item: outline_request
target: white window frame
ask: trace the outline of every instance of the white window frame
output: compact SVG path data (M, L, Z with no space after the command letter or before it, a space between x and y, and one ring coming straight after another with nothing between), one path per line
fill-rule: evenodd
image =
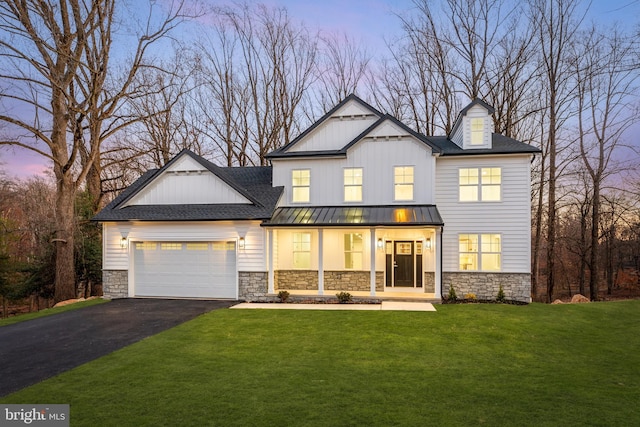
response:
M502 255L503 245L503 235L500 233L460 233L458 236L458 271L465 272L465 271L478 272L498 272L502 271L503 259ZM486 269L483 265L483 255L498 255L498 263L499 267L496 269ZM460 249L461 239L467 236L471 237L474 236L477 243L475 247L471 247L464 251ZM463 257L470 257L468 256L475 257L476 269L461 269ZM492 241L494 236L499 236L499 248L491 247L496 244Z
M414 186L415 182L415 165L401 165L399 166L394 166L393 171L394 193L394 201L413 201L415 197L415 190ZM398 198L398 193L399 189L404 187L411 188L411 198ZM411 168L411 182L405 182L408 175L404 172L407 168ZM399 169L403 169L401 175L402 179L400 183L397 179L398 177L397 170Z
M469 145L474 146L480 146L485 145L484 135L485 133L485 118L470 118L470 138Z
M362 202L363 198L363 167L351 167L349 168L343 168L343 193L345 202ZM349 200L348 196L349 190L356 190L359 189L359 199L354 198ZM359 176L355 174L359 170ZM351 173L351 176L347 176L348 173Z
M310 184L311 176L310 169L293 169L291 175L292 194L291 195L292 203L310 203ZM301 173L304 172L308 172L307 180L307 184L300 184L299 181L305 178L300 176L296 177L296 173ZM296 196L301 192L306 193L306 197L301 198ZM301 190L299 192L295 190Z
M311 232L293 232L292 235L292 265L294 269L311 269ZM297 262L296 262L301 254L305 254L308 261L305 265L297 265Z
M458 168L458 201L464 203L482 202L493 203L502 202L503 197L502 192L502 167L491 166L489 167L478 167ZM477 171L477 183L473 184L466 183L462 184L461 172L465 170L473 170ZM498 187L499 191L499 196L497 200L488 199L483 196L483 188L486 189L490 187ZM471 188L474 187L476 196L474 200L463 200L462 195L463 193L462 188ZM497 184L492 182L495 176L492 171L497 169L499 172L499 181ZM488 170L489 176L483 173Z
M364 267L364 237L362 233L346 233L343 235L344 247L344 268L347 270L362 270ZM361 240L361 245L360 250L354 250L353 243L353 236L359 235ZM360 254L360 266L353 266L353 254ZM352 265L350 266L347 265L347 254L351 254ZM346 237L349 236L349 241L351 246L348 248L346 244Z

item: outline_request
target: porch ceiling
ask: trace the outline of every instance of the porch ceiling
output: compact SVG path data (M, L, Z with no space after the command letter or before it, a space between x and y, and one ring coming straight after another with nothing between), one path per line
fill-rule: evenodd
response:
M385 206L321 206L283 207L277 208L270 220L265 221L262 225L268 227L293 227L314 226L333 227L356 226L391 226L395 227L414 226L444 226L443 221L435 205L389 205Z

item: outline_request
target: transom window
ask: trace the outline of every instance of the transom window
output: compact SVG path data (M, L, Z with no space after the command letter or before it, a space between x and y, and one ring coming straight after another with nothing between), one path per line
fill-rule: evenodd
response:
M362 201L363 170L362 168L345 168L343 174L344 172L344 202L358 202Z
M470 145L484 145L484 118L471 118L471 136Z
M414 166L398 166L394 168L394 200L399 201L408 201L413 200L414 170Z
M350 233L348 234L344 234L344 245L345 267L347 269L353 269L358 270L362 269L363 251L363 238L361 233Z
M292 201L301 203L310 202L310 169L302 169L300 170L292 170Z
M501 168L497 167L495 168L463 168L459 169L459 201L501 201Z
M501 271L501 234L461 234L459 237L459 269L462 271Z
M303 268L307 269L310 268L311 262L311 234L308 232L294 232L293 235L293 268Z

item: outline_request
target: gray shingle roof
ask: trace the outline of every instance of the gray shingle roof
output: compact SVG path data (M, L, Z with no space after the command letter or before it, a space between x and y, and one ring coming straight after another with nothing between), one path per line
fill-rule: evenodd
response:
M468 149L464 150L454 143L447 137L443 136L433 137L428 137L432 142L440 148L442 156L455 156L509 154L534 154L542 151L538 148L500 134L492 133L492 148L488 149Z
M188 151L188 154L253 202L252 204L191 204L169 205L139 205L122 207L124 203L146 186L166 168L169 164L162 169L151 170L144 174L96 215L92 220L101 222L138 220L145 221L206 221L229 220L262 220L270 218L284 187L272 187L272 167L257 167L225 168L216 166L199 156Z

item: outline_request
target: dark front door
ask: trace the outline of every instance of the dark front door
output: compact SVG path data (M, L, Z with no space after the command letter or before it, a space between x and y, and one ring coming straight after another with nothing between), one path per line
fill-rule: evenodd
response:
M394 287L414 287L414 241L394 241Z

